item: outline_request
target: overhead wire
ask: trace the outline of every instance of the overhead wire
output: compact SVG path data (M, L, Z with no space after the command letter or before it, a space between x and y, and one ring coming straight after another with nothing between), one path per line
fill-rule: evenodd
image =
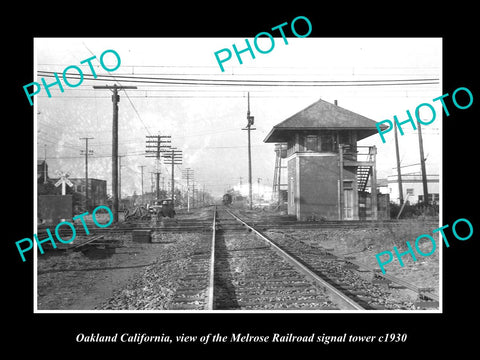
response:
M418 85L439 84L439 78L390 79L349 80L265 80L243 79L209 79L187 78L157 77L129 76L97 75L95 76L87 74L79 75L68 74L67 77L75 80L98 81L112 81L112 80L132 83L163 84L198 85L211 86L312 86L319 86L323 87L328 86L388 86L411 85ZM46 77L55 77L56 73L52 71L38 71L39 75Z
M96 75L96 79L90 74L67 74L67 78L89 81L118 81L141 84L140 88L128 91L136 95L130 95L125 92L128 99L144 127L148 130L132 100L133 98L142 99L214 99L218 98L225 99L236 99L243 95L239 94L235 87L258 87L258 92L266 92L266 96L258 93L257 98L275 98L282 97L295 98L301 97L305 95L290 92L284 94L276 92L294 88L325 87L335 86L346 87L363 87L367 86L380 87L388 86L395 91L402 91L398 86L413 86L422 85L419 89L409 89L409 91L427 91L428 87L440 84L440 79L435 76L428 77L424 76L414 78L410 76L404 79L398 78L379 79L349 80L302 80L234 79L209 79L194 77L189 73L180 78L169 76L148 77L139 75ZM70 96L64 95L58 98L63 100L88 98L92 98L90 94L80 95L76 93ZM48 77L56 76L54 71L42 71L38 73ZM388 94L382 94L381 97L394 97L389 90ZM86 89L73 88L72 91L86 91ZM164 91L169 94L157 94ZM284 76L292 76L290 73ZM223 93L217 95L219 91ZM95 98L99 97L95 93Z
M101 82L102 81L114 81L121 85L122 82L141 84L142 88L153 87L153 89L145 90L146 89L131 90L132 92L147 91L165 91L194 92L201 87L220 86L223 90L206 90L210 91L225 91L225 87L239 86L260 87L260 93L267 87L276 87L280 89L288 87L321 87L340 86L349 87L362 86L389 87L400 86L439 85L441 80L436 76L398 79L391 78L385 79L345 80L296 80L240 79L209 79L193 77L199 75L212 76L207 74L171 74L167 77L156 77L141 75L97 75L97 78L85 73L82 77L70 74L65 74L69 79L76 80ZM237 98L241 95L235 96L226 95L223 93L218 96L209 96L204 93L197 95L149 95L142 96L130 95L124 90L125 94L137 116L149 134L151 133L143 121L136 107L131 99L136 98ZM190 149L219 149L242 148L247 146L205 146ZM37 75L47 77L54 77L56 72L40 70ZM145 151L133 153L126 153L122 156L144 156ZM82 155L72 157L60 157L52 159L83 159ZM59 98L88 98L92 96L63 96ZM105 158L112 156L99 154L92 157ZM259 95L258 98L273 98L279 96L265 96ZM255 74L237 74L234 76L249 76ZM158 89L159 86L166 86L165 90ZM154 67L176 67L174 66L150 66ZM285 94L289 97L297 97L290 94ZM180 89L171 89L177 85ZM184 89L189 87L194 87L197 89ZM172 75L183 75L177 78ZM310 74L294 74L297 76ZM71 88L77 91L83 89ZM102 99L105 96L97 96ZM176 167L181 169L182 165ZM196 68L200 66L190 66ZM214 66L204 66L210 68Z
M149 135L151 134L149 130L146 126L136 108L125 89L123 89L123 90L133 109L137 115L140 121L146 130ZM89 52L94 56L96 55L88 48L86 44L82 41L82 43ZM110 75L113 79L121 85L121 83L116 79L114 75ZM83 76L82 74L82 78L83 80Z

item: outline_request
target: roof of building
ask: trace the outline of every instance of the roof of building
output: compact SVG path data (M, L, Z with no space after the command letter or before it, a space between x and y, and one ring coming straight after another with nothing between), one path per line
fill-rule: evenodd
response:
M415 173L411 173L409 174L402 174L401 177L402 184L407 183L415 183L422 182L422 176L420 173L414 174ZM439 183L439 175L437 174L426 174L427 182L438 183ZM398 175L389 175L387 178L388 184L397 184L398 182Z
M334 104L328 102L321 99L306 108L293 115L280 123L274 126L263 142L286 142L292 135L292 130L357 130L359 140L372 135L378 132L375 121ZM385 124L380 126L382 129L386 128Z

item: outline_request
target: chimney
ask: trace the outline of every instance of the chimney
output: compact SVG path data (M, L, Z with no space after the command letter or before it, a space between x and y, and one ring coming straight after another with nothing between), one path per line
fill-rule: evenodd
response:
M336 100L334 100L334 105L337 106L338 106L338 101Z

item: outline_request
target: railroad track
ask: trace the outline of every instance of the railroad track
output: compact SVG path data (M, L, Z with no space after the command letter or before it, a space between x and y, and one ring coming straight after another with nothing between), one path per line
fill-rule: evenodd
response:
M419 287L404 280L388 274L382 274L380 269L372 268L363 263L356 261L356 256L347 255L343 256L334 254L334 249L328 249L317 244L314 247L311 243L306 243L299 239L289 234L280 232L284 237L275 240L275 242L305 262L310 264L311 267L320 267L320 272L322 264L316 265L322 258L329 260L333 260L337 267L343 267L343 269L352 269L354 273L359 273L366 274L366 278L373 284L377 284L386 285L391 288L400 289L407 289L417 294L418 300L414 305L421 308L435 308L439 306L439 297L431 293L434 288L427 288ZM326 277L330 277L327 273Z
M254 226L224 207L217 207L213 221L211 241L204 243L191 259L191 266L185 277L180 280L182 284L173 300L173 309L248 310L389 310L438 307L438 298L406 282L388 275L382 276L372 269L368 269L357 263L353 258L336 256L329 249L315 248L300 241L289 242L273 241ZM392 300L391 288L395 291L406 288L418 293L420 301L410 302ZM371 276L360 276L359 272L368 272Z
M178 282L178 286L168 308L174 310L275 310L279 309L306 310L358 310L438 308L438 297L431 294L429 289L423 289L391 276L383 275L356 262L354 258L337 256L329 249L314 247L290 236L290 242L280 238L273 240L262 232L269 229L280 230L279 223L294 228L288 219L284 222L283 217L267 219L245 219L226 207L213 207L213 220L190 219L181 221L167 220L160 226L151 226L152 222L142 221L132 224L123 223L113 229L97 229L74 247L68 247L74 251L83 246L122 246L123 240L117 241L133 230L145 230L153 232L198 232L200 240L189 259L188 266ZM404 303L392 301L390 289L409 289L418 294L418 302ZM69 238L70 233L61 231L62 237ZM82 229L77 228L77 235L83 237ZM39 239L47 237L39 229ZM305 224L299 224L303 230ZM313 227L322 227L321 223Z
M182 278L171 303L171 309L250 310L326 310L337 309L360 310L365 308L325 281L267 239L248 226L232 213L224 208L217 208L213 219L211 242L207 242L190 258L190 265L186 273Z
M299 229L303 230L308 229L333 229L338 228L359 229L401 224L405 221L401 220L391 220L347 221L334 220L322 221L298 221L293 217L285 215L274 215L260 214L242 213L241 216L246 221L257 229L264 231L271 229L279 230L284 229ZM173 219L161 218L156 221L135 219L126 221L109 228L95 228L92 221L87 222L90 229L94 229L95 234L103 234L113 232L130 232L134 230L138 230L166 232L203 232L210 231L211 227L211 220L193 219ZM233 218L231 219L223 219L222 227L226 230L238 230L236 222ZM82 225L76 223L76 228L77 234L83 236L87 235ZM47 226L42 225L38 226L38 237L46 236L45 230ZM71 230L64 227L60 229L60 233L66 237L71 236ZM432 227L439 224L432 221Z
M273 243L273 242L232 212L226 209L220 209L220 231L217 237L216 252L217 259L214 307L220 309L271 310L330 310L334 309L363 310L362 306L343 293L326 282ZM232 217L236 221L237 228L233 231L231 221ZM231 297L229 292L232 286L236 297ZM228 224L227 230L222 228L223 221ZM239 227L244 232L239 232Z
M280 239L270 240L297 260L333 286L344 292L367 309L426 309L439 308L439 297L431 293L434 289L418 287L406 281L387 274L383 274L379 271L356 261L354 256L339 256L334 254L332 249L327 249L320 246L314 246L307 244L288 234L290 242ZM402 301L395 298L396 291L408 289L417 295L417 301ZM258 229L266 230L260 225L251 225L239 218L247 226L265 236Z

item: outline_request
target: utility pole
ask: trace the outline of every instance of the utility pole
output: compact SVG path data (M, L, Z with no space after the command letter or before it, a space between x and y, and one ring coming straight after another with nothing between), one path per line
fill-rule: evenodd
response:
M44 144L44 165L43 169L44 175L44 184L48 183L47 182L47 162L46 164L47 156L47 146L48 145Z
M429 202L428 195L428 191L427 180L426 169L424 153L423 145L423 141L420 122L417 121L418 129L419 146L420 150L421 171L422 173L423 190L424 198L424 204L428 206Z
M183 170L182 174L182 178L186 179L187 181L187 210L189 213L190 209L190 198L189 194L190 188L190 180L193 180L194 172L193 174L193 169L189 168L187 168Z
M147 140L146 141L146 157L152 157L156 158L156 199L159 200L160 196L160 161L161 155L166 149L170 149L171 145L161 145L163 144L167 144L171 143L171 140L163 140L166 139L170 139L172 136L158 135L151 136L146 136Z
M252 176L251 155L251 140L250 131L252 130L256 130L255 128L251 128L251 127L254 123L254 117L250 115L250 101L249 92L247 93L248 99L247 121L247 125L246 128L241 129L243 130L247 130L248 132L248 163L249 177L248 175L249 183L249 209L252 210Z
M85 157L85 208L88 212L89 208L89 196L88 192L89 188L88 175L88 156L93 154L93 150L89 150L88 147L88 140L91 139L95 139L92 137L82 137L84 138L80 138L80 140L85 140L85 150L81 150L81 154L84 153Z
M113 94L112 96L113 110L112 133L112 182L113 210L112 208L113 216L113 222L116 223L118 222L118 157L118 102L120 101L120 97L118 94L118 90L133 89L137 89L137 86L119 86L115 84L112 86L107 85L103 86L93 86L94 89L105 89L112 90Z
M144 173L144 169L145 165L141 165L137 167L140 167L141 169L141 202L143 206L144 200L144 189L143 185Z
M121 160L123 156L124 158L124 155L120 156L118 156L119 158L119 191L118 189L119 197L119 202L121 205L121 167L122 169Z
M192 187L192 207L195 208L195 183L193 180Z
M170 152L166 152L163 156L165 160L164 161L165 164L171 164L171 197L174 205L174 165L181 165L182 163L182 150L179 150L173 147L171 147Z
M258 199L260 199L260 184L262 179L261 178L257 178L257 189Z
M403 193L402 179L400 161L399 146L398 142L397 127L396 122L394 122L394 134L395 142L396 154L397 170L397 174L399 193L399 197L400 205L403 205L404 202Z

